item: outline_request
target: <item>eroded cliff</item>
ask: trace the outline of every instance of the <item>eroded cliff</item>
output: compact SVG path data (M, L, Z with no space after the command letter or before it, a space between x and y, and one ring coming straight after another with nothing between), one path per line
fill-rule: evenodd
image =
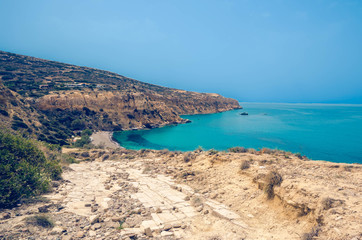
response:
M98 130L126 130L136 128L151 128L169 124L184 123L188 121L179 116L185 114L203 114L220 112L240 108L239 104L236 100L223 97L217 94L199 93L158 86L142 82L106 71L83 67L14 54L0 51L0 78L4 86L15 92L30 106L41 115L42 121L37 121L45 124L49 130L56 132L58 137L53 141L62 140L62 144L71 135L70 131L65 133L63 129L80 130L87 128ZM43 139L54 138L54 134L48 134L46 130Z

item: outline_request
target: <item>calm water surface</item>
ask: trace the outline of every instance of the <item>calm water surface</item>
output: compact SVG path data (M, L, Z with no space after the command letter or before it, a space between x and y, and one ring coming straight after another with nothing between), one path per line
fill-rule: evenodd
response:
M337 162L362 163L362 105L306 104L276 104L254 103L241 103L244 109L230 111L222 113L202 115L186 115L182 117L190 119L192 123L149 130L142 130L118 132L114 133L114 138L123 146L129 149L140 149L144 148L157 149L164 149L186 151L193 150L200 146L206 149L224 150L234 146L241 146L258 149L265 147L279 149L301 153L312 159ZM239 115L244 111L249 112L248 116Z

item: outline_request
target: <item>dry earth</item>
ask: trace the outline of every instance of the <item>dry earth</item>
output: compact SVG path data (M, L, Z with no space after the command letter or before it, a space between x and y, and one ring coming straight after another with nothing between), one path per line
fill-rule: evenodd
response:
M68 153L74 155L80 163L66 166L62 181L54 183L54 191L32 203L24 203L16 208L0 212L0 239L209 239L343 239L354 240L361 239L362 220L361 193L362 181L361 166L356 164L339 164L301 159L291 153L269 151L238 153L232 153L208 151L198 151L186 153L163 151L131 151L122 149L94 150L68 149ZM43 227L34 221L34 216L46 216L55 226Z

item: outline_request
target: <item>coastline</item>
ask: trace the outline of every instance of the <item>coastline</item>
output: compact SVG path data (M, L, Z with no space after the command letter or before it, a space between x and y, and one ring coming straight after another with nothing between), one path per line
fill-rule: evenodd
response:
M103 146L106 148L116 149L119 148L124 148L112 139L113 132L109 131L99 131L92 134L91 137L92 144L93 144L96 146Z

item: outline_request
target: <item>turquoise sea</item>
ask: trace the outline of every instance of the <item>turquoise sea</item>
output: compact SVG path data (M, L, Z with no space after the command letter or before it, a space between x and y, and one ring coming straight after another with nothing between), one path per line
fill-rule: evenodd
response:
M184 151L194 150L200 146L205 149L225 150L231 147L236 146L259 149L265 147L301 153L314 160L323 160L335 162L362 163L362 105L322 104L293 104L267 103L240 103L243 109L214 114L198 115L185 115L181 117L192 120L191 123L148 130L139 130L115 132L114 137L121 145L129 149L140 149L144 148L177 150ZM240 115L241 112L249 112L247 116Z

